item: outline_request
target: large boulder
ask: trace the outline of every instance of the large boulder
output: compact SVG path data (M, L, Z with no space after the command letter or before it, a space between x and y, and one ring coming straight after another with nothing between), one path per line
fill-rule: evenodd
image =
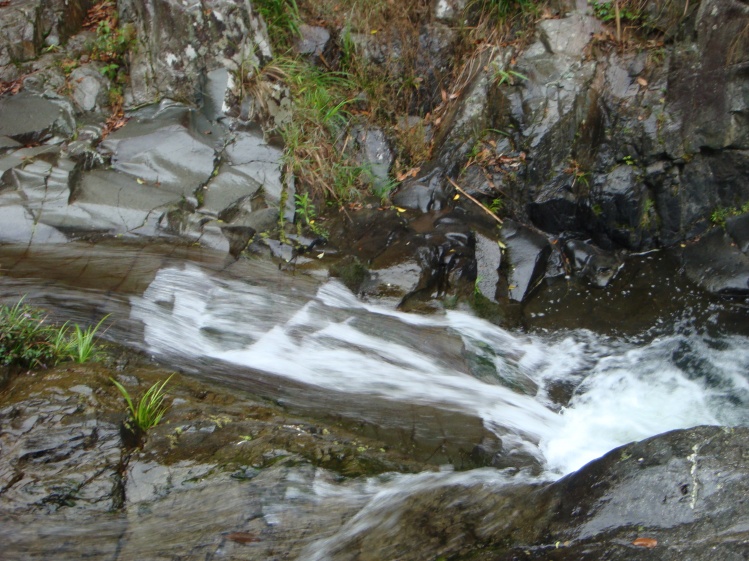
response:
M17 64L35 59L45 46L55 46L66 42L68 38L79 30L89 9L93 4L93 0L16 0L11 5L0 6L0 81L16 79L21 73Z
M137 46L131 53L131 82L125 102L132 105L154 102L166 97L189 103L203 104L203 87L210 73L218 69L227 69L230 73L224 75L226 81L224 89L229 88L232 82L252 73L271 57L271 53L264 21L255 14L249 1L214 0L181 2L176 0L121 0L118 4L121 20L134 23L137 33Z
M397 521L391 510L395 501L370 509L369 516L379 524L353 526L329 539L321 549L331 561L395 558L407 561L440 558L477 561L508 561L517 559L571 561L602 559L615 561L744 559L746 550L749 519L749 474L744 450L749 442L748 428L700 427L677 431L621 447L557 482L545 485L523 483L523 477L508 481L506 474L477 472L410 494L397 502Z

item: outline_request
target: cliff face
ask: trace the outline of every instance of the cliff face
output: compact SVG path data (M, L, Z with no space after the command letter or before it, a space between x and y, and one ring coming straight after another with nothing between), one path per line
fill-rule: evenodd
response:
M338 171L355 167L354 180L378 194L401 182L388 198L405 212L352 213L348 224L331 219L316 232L379 272L379 278L362 289L376 295L395 295L400 302L475 289L494 302L525 301L543 279L578 274L603 287L616 276L629 253L675 247L691 278L713 292L746 294L749 271L747 212L749 208L749 7L739 0L625 2L623 30L611 23L610 3L546 5L512 42L486 37L466 64L464 30L473 23L471 9L492 3L414 2L406 7L407 30L391 33L387 10L370 33L345 27L341 15L309 16L293 51L295 59L335 78L356 73L351 54L389 88L403 94L397 105L351 87L334 112L337 132L318 161L313 141L304 159L275 143L295 103L284 56L275 51L258 3L221 1L185 3L168 0L122 0L117 7L117 21L128 33L107 28L114 19L95 20L78 36L88 5L80 2L64 11L53 1L19 0L1 8L6 32L0 48L0 74L6 91L40 99L5 97L4 184L17 189L30 161L13 156L20 144L43 143L60 156L43 174L60 167L67 208L41 213L30 198L20 215L59 229L69 225L102 233L102 225L84 225L71 208L94 193L98 210L106 205L105 187L86 188L100 174L126 177L137 217L106 232L149 235L181 233L239 254L257 232L284 239L277 217L294 220L294 194L305 192L307 178L317 176L326 159L348 155ZM153 137L149 122L165 113L141 105L159 101L179 114L154 146L144 141L141 152L122 150L128 138ZM144 127L132 122L106 142L108 108L123 103ZM456 186L513 224L499 231L483 210L458 193ZM246 136L267 147L271 160L247 150ZM410 142L411 163L403 164L405 140ZM110 202L121 217L122 198ZM278 254L296 255L293 246Z
M601 247L642 250L671 245L700 234L710 226L710 215L717 208L738 208L749 200L748 120L749 14L746 4L727 0L710 0L697 4L667 7L681 16L668 21L670 37L664 36L624 48L594 16L578 10L564 17L539 22L535 42L518 54L514 70L526 77L498 85L497 73L507 72L501 53L474 80L440 151L440 163L450 172L461 166L478 131L501 131L496 152L524 153L526 164L513 175L466 173L466 186L482 193L513 192L517 210L543 231L552 234L569 233L593 238ZM652 1L644 10L658 13L668 8ZM651 25L667 23L665 14Z

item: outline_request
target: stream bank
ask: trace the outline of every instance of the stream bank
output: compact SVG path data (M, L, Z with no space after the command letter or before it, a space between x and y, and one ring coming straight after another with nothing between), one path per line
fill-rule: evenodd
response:
M392 129L354 121L344 135L383 187L399 186L385 194L324 206L304 206L305 172L292 173L278 131L289 102L282 81L269 70L275 57L265 23L251 3L136 0L117 4L125 35L84 25L87 2L15 0L0 5L5 41L0 47L0 231L1 297L11 303L24 294L61 319L92 324L112 312L107 338L138 353L107 364L19 374L8 383L0 407L0 496L4 552L20 559L440 559L646 559L742 559L747 546L746 393L749 257L746 5L735 0L645 3L656 38L618 40L587 6L554 2L519 43L489 40L467 74L451 83L451 54L464 24L464 1L421 2L414 103L396 126L414 129L425 157L406 170L394 162ZM169 375L158 364L184 372L174 378L172 410L139 451L125 448L119 429L125 409L108 377L136 389ZM409 54L383 29L358 29L349 37L376 64L398 68ZM343 57L345 30L338 14L305 31L307 56ZM139 45L105 61L98 50L116 37ZM236 96L248 84L260 85L253 95Z

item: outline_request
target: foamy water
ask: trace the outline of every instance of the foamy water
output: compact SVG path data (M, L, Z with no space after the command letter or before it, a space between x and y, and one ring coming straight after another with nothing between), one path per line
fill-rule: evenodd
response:
M600 338L582 331L544 337L516 335L466 313L453 311L431 316L409 314L362 302L336 281L324 284L314 296L277 288L273 291L234 279L216 279L194 265L161 270L142 297L132 298L132 318L145 324L145 341L153 354L206 357L255 369L313 387L412 404L421 404L479 416L487 428L501 436L505 447L533 454L550 473L565 474L623 444L670 430L705 424L749 425L749 380L749 340L736 336L713 341L695 333L679 333L638 344L622 340ZM572 398L561 407L551 401L549 389L560 382L572 388Z

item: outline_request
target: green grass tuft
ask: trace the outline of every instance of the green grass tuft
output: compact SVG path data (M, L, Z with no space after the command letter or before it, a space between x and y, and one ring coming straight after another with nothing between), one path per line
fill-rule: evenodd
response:
M153 384L140 399L136 404L125 387L115 380L111 378L110 379L123 396L126 401L131 420L134 426L132 428L141 432L145 432L159 423L169 407L164 401L166 396L164 390L173 375L170 375L166 380Z
M95 326L82 329L76 325L70 326L69 321L58 327L50 322L45 311L25 304L23 297L14 306L0 306L0 364L7 366L17 366L23 368L41 368L50 367L67 360L73 360L82 363L95 359L98 353L95 336L106 316Z

